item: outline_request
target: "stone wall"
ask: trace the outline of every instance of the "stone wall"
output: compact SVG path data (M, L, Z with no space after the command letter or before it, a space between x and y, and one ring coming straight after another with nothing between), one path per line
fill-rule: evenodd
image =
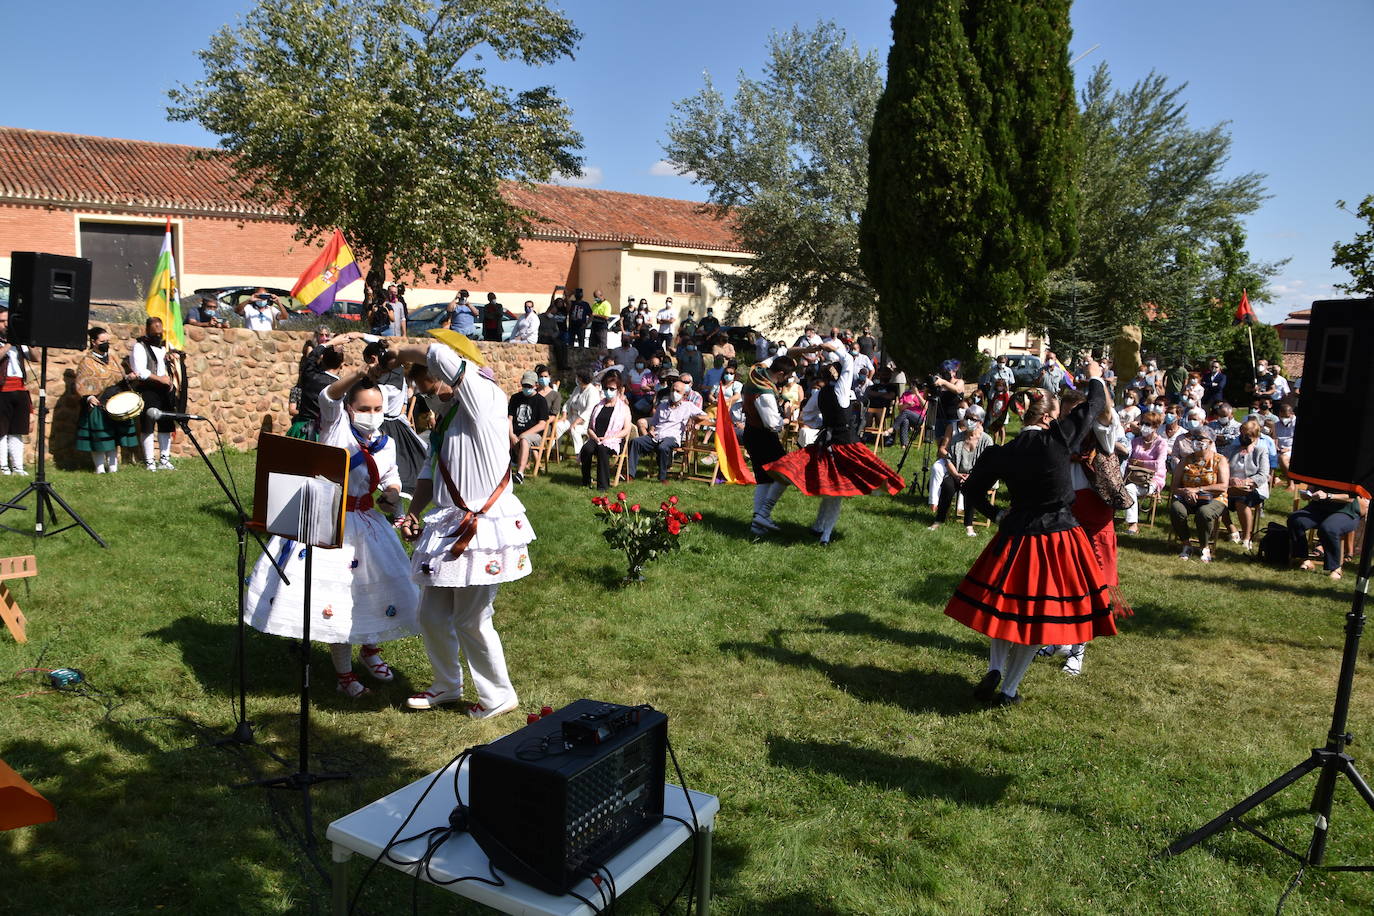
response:
M285 434L291 423L287 408L290 389L295 383L303 345L312 333L280 331L262 333L239 328L215 329L188 327L186 349L188 376L187 412L209 418L226 447L253 449L261 432ZM56 466L64 468L90 468L90 459L73 446L81 402L74 389L76 368L84 354L80 351L48 350L49 452ZM556 366L551 346L478 342L500 386L509 393L517 390L522 373L541 363ZM111 350L116 359L128 356L132 340L143 332L140 325L114 325L107 327L112 337ZM568 369L554 372L568 390L575 369L592 359L591 350L571 350ZM194 429L207 452L217 448L216 436L202 423ZM346 344L346 367L361 365L362 341ZM179 430L172 448L175 456L194 455L194 448ZM36 435L27 436L30 463L35 459ZM29 390L36 389L37 364L33 364L35 380Z

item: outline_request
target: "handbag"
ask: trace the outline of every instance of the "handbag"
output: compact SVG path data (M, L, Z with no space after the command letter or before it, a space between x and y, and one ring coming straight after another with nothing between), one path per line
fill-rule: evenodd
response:
M1122 477L1119 460L1113 455L1094 450L1083 462L1094 491L1112 510L1123 510L1135 504L1135 499L1126 489Z
M1143 490L1149 491L1153 486L1155 476L1154 472L1146 468L1132 465L1128 469L1125 476L1125 482L1134 484Z

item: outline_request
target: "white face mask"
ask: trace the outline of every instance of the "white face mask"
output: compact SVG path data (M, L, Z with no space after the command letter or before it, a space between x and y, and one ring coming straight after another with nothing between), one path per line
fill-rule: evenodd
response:
M966 408L958 408L956 411L956 419L961 420L966 416Z
M437 415L443 414L447 406L447 402L445 402L439 394L429 394L427 395L422 395L431 412Z
M618 389L611 389L603 389L603 396L605 400L610 401L615 399L618 393Z
M376 433L380 428L384 419L384 414L379 411L376 412L357 412L352 415L352 425L362 432L367 433Z
M670 393L670 401L675 404L681 401L682 397L682 393L675 390Z

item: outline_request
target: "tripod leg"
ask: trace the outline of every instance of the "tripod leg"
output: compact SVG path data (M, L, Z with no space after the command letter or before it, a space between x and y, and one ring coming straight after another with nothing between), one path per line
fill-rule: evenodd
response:
M51 500L55 500L68 515L92 538L102 547L108 547L106 543L79 514L74 511L49 484L42 491L45 496L49 498L48 513L51 518L56 519L56 513L52 507Z
M1373 810L1374 808L1374 792L1356 768L1353 761L1347 760L1342 768L1342 770L1358 793Z
M1162 857L1169 857L1180 854L1200 842L1224 830L1242 816L1294 783L1322 764L1320 758L1315 754L1192 833L1182 836L1163 851Z

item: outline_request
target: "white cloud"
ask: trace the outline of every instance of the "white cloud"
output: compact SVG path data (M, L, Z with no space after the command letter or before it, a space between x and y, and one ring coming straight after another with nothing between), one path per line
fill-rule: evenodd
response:
M1326 278L1316 282L1296 277L1281 275L1268 287L1273 296L1273 301L1256 307L1260 320L1275 324L1285 319L1289 312L1310 308L1313 301L1332 298L1340 298L1344 295L1335 289L1333 282Z
M594 187L600 185L604 178L604 173L602 168L598 166L584 166L582 176L566 176L561 173L555 172L551 179L552 184L577 187Z
M649 175L660 177L682 177L690 180L695 179L696 175L693 171L682 171L679 166L665 159L660 159L651 165L648 171Z

